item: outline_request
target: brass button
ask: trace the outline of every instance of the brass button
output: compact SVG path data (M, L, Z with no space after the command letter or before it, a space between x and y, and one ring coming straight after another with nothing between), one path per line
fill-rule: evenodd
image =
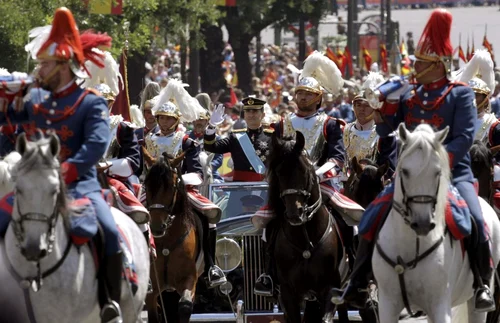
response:
M57 102L53 101L52 104L53 107L56 107L57 106Z
M248 169L253 170L253 168L251 167Z

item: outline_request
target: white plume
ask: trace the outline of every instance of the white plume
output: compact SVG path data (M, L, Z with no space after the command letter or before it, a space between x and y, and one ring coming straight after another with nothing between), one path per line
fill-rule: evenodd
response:
M494 64L490 54L486 49L479 49L475 51L474 55L470 61L457 73L455 80L461 82L468 83L471 79L476 77L482 79L488 86L491 91L492 95L495 87Z
M34 38L31 42L26 45L25 44L25 48L26 52L30 53L32 58L32 59L36 59L37 54L42 45L46 42L49 36L51 31L52 25L48 25L46 26L36 27L30 30L29 33L29 38Z
M325 56L317 51L315 51L308 56L304 63L304 66L302 72L301 77L312 77L316 79L320 84L324 88L329 92L333 94L336 94L342 89L344 82L340 71L335 63Z
M17 151L13 151L6 156L3 160L0 160L0 196L4 196L8 193L13 191L14 187L14 183L12 179L12 171L14 167L19 161L21 159L21 155Z
M130 114L132 123L136 125L137 127L141 128L145 127L145 120L143 115L138 106L138 105L134 105L136 104L130 106Z
M104 54L104 63L105 67L101 68L90 61L86 61L85 65L91 76L91 77L86 79L82 86L84 87L93 88L100 83L104 83L109 86L112 92L117 95L123 87L123 79L119 71L119 66L112 56L111 53L106 51L104 52L96 48L93 48L92 51ZM122 87L121 89L119 85L121 80Z
M159 97L154 106L152 110L153 114L158 110L161 106L169 101L173 101L177 106L182 114L181 121L184 122L192 122L198 119L200 114L205 111L197 99L193 97L188 93L184 87L184 85L181 81L174 79L170 79L166 87L161 90Z
M377 72L369 72L364 83L363 82L362 88L363 90L368 89L375 90L380 83L384 82L384 76Z

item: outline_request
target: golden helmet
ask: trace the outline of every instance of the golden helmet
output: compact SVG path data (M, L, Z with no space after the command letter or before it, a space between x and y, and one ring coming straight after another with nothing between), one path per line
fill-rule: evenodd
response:
M175 103L171 101L167 101L167 102L163 104L156 109L153 109L153 113L155 117L161 115L173 117L177 119L179 119L182 115L179 109Z
M491 90L488 86L486 82L481 79L477 77L473 78L468 82L468 84L472 89L475 93L483 94L487 96L487 97L490 96L491 92Z
M311 77L305 77L301 78L298 84L295 89L295 93L297 93L297 91L302 90L318 94L322 94L323 92L320 84L315 78Z

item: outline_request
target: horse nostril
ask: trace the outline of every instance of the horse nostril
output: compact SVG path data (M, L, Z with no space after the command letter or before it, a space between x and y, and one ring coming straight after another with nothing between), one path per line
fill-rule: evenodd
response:
M161 227L164 231L165 230L167 229L167 224L163 223L162 222Z
M430 230L433 230L435 228L436 224L435 223L431 223L430 226Z
M410 227L414 230L418 229L419 226L418 223L414 222L410 224Z
M47 251L46 249L42 249L40 252L40 258L45 258L43 257L47 256Z

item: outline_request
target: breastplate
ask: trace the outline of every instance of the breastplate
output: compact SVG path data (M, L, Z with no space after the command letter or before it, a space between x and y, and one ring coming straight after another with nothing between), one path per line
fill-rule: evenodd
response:
M491 126L497 119L494 114L485 114L482 118L477 120L476 123L476 131L475 140L479 140L486 144L488 144L489 138L489 133Z
M161 136L157 133L153 134L149 134L146 138L146 148L153 158L157 158L165 152L170 155L174 157L178 156L182 151L182 138L184 137L184 133L182 131L178 131L173 134L168 136Z
M309 156L309 158L313 163L318 161L323 152L323 148L326 142L326 139L323 132L324 124L328 119L328 115L321 113L311 118L302 118L295 115L285 117L283 124L283 136L291 136L295 135L295 131L299 131L304 135L305 141L305 149Z
M376 156L378 136L375 129L375 124L370 130L360 131L355 128L355 123L351 123L346 126L344 131L343 138L345 148L348 159L347 160L349 163L353 157L356 157L358 161L365 158L374 161Z

